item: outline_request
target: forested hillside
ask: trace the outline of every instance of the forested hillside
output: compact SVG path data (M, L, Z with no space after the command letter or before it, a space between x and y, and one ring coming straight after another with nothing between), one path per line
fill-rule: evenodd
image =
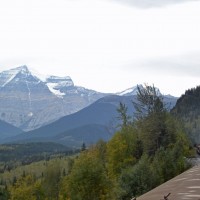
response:
M34 166L34 170L31 171L32 167L26 168L15 176L17 169L6 172L1 175L1 199L22 200L44 200L48 199L57 200L129 200L134 196L138 196L148 191L173 177L187 169L188 166L185 157L191 154L190 145L185 133L180 125L167 110L164 105L162 97L158 95L154 87L147 86L138 90L137 101L134 105L137 117L134 121L127 115L127 108L125 104L121 103L118 109L119 124L120 128L108 142L100 141L94 146L87 148L83 145L82 152L76 156L67 158L57 159L52 162L43 162L43 165ZM12 173L12 179L7 177Z
M190 138L194 144L196 144L200 143L200 86L198 86L198 87L187 90L184 95L183 95L178 99L175 107L173 108L172 113L175 116L181 121L183 126L184 126L187 133Z
M26 165L35 162L43 160L48 160L57 156L62 156L75 154L73 153L79 151L78 149L74 149L74 150L70 149L65 146L59 144L47 142L45 143L37 143L17 144L8 144L0 145L0 173L4 173L6 171L12 171L10 170L17 168L15 167Z

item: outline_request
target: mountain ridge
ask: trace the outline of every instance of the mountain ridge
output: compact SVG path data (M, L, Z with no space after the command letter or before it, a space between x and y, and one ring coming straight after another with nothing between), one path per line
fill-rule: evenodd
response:
M0 119L9 123L26 131L32 130L57 120L62 117L76 112L89 105L100 98L106 95L106 94L87 89L83 87L75 86L72 80L69 76L62 77L50 76L43 80L32 74L26 65L1 72L0 75L0 101L1 105L3 105L0 109Z

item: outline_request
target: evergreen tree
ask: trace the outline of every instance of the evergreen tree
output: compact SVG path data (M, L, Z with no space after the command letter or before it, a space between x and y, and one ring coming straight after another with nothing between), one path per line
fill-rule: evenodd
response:
M136 122L139 132L140 138L143 143L143 146L145 151L148 155L152 155L155 154L156 150L158 149L162 146L167 147L172 141L173 136L172 138L173 133L169 132L167 126L166 122L168 118L167 110L165 107L162 96L160 95L154 86L150 86L146 85L143 87L138 87L137 101L138 102L133 105L135 106L137 122Z
M86 144L83 142L81 149L81 151L85 151L86 149Z
M125 127L123 128L127 127L130 122L130 115L129 117L127 113L128 109L125 104L124 104L121 102L120 101L119 108L117 110L119 114L118 119L123 123L119 126L122 128Z
M138 89L137 96L137 101L132 103L134 106L136 111L135 114L137 120L139 120L145 118L145 117L154 113L160 113L166 111L165 105L164 105L162 96L161 96L159 92L154 86L150 86L146 84L143 86L137 86L137 91Z

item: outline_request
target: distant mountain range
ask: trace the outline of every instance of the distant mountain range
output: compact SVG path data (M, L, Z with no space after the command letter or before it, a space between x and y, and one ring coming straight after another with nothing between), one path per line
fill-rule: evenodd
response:
M27 66L22 66L17 68L5 71L0 74L0 121L3 125L0 127L9 127L5 129L0 128L0 135L1 143L6 142L46 142L55 142L70 146L79 146L84 142L88 144L94 143L100 139L108 140L116 130L117 124L120 123L117 119L118 114L117 111L120 102L127 104L129 115L133 116L134 110L132 102L136 100L137 86L136 86L115 94L111 94L101 93L81 87L75 86L72 80L69 76L63 77L49 76L44 78L37 75L29 70ZM170 96L165 96L164 99L168 104L171 109L175 105L177 98Z

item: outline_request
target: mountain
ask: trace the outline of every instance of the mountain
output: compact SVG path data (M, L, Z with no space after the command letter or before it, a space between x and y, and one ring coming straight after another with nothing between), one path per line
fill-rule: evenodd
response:
M138 86L139 88L143 88L143 86L144 85L140 84L139 85L132 87L120 92L116 93L116 95L123 96L132 96L137 95L138 90ZM162 95L159 89L155 87L156 91L156 92L158 95Z
M1 120L0 121L0 140L5 139L5 138L14 136L19 134L23 132L22 130L18 128L13 126L14 125L8 124L8 123Z
M178 118L182 123L188 135L193 143L194 144L200 144L200 86L198 86L198 87L187 90L177 101L177 102L175 106L172 110L172 114Z
M137 90L138 92L137 86L135 86L130 88L129 88L120 92L116 93L116 95L122 96L126 96L137 95ZM141 86L140 84L139 87Z
M133 101L136 101L136 96L123 96L111 95L102 98L97 101L89 106L73 114L64 117L50 124L35 130L13 137L8 140L4 140L4 142L35 142L52 141L67 145L68 146L80 146L83 142L87 144L95 143L100 139L109 140L114 132L117 130L117 126L119 123L117 109L119 106L120 101L128 107L128 114L132 117L134 112ZM169 106L171 108L176 104L176 98L165 97L163 101L170 103Z
M69 76L63 77L49 76L44 79L42 79L30 71L27 66L22 66L10 70L4 71L0 74L0 119L9 123L26 131L32 130L40 127L50 123L62 117L76 112L89 105L97 100L102 97L106 95L106 94L101 93L81 87L75 86L72 80Z

